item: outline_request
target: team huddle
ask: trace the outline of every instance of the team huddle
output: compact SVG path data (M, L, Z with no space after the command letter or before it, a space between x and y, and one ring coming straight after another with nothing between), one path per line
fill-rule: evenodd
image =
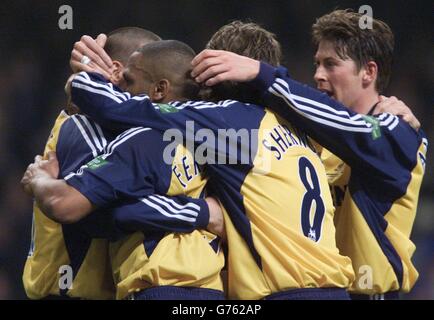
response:
M120 28L95 39L85 36L73 46L70 63L73 73L64 88L69 101L56 120L42 156L37 156L25 173L21 182L25 190L34 197L32 241L23 276L26 293L30 299L139 299L143 300L300 299L398 299L400 292L409 292L419 276L411 260L415 247L410 238L423 177L428 142L416 118L401 100L381 96L390 79L394 41L392 30L383 22L374 18L372 29L359 29L360 14L348 10L336 10L319 18L312 27L313 41L317 49L315 56L317 90L298 82L281 63L281 47L274 34L254 23L235 21L220 28L211 38L202 52L197 55L187 44L174 40L163 40L153 32L135 27ZM71 278L66 285L62 282L66 272Z

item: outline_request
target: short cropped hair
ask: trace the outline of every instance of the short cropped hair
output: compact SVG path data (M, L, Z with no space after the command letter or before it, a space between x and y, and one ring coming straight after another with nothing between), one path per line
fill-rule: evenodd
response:
M172 83L174 90L178 90L177 94L183 98L193 100L198 98L198 93L200 89L200 85L191 77L191 73L192 67L191 62L196 54L192 48L183 42L175 40L162 40L146 44L136 51L141 53L146 61L150 69L146 71L151 74L154 79L168 79Z
M117 60L126 66L129 56L141 46L147 43L162 40L159 36L152 32L141 28L135 27L123 27L112 31L108 34L108 38L104 48L107 53L113 60Z
M372 23L372 29L367 28L365 29L360 28L359 21L364 16L349 9L345 10L336 10L317 19L312 28L312 39L315 46L318 47L321 41L330 41L333 45L338 56L342 59L350 58L354 60L359 70L370 61L374 61L378 67L378 76L375 84L376 90L380 93L386 89L390 79L393 60L394 40L394 36L390 28L385 22L373 18Z

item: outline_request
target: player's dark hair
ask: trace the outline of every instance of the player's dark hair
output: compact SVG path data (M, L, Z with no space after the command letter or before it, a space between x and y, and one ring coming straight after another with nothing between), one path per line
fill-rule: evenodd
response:
M173 90L177 90L176 94L184 99L194 100L198 98L198 94L200 89L200 85L196 83L190 74L192 69L191 62L196 54L194 50L191 47L184 43L176 40L162 40L144 45L137 51L140 52L148 63L149 68L148 69L154 79L167 79L171 82Z
M207 44L206 48L217 50L224 50L229 51L258 60L264 61L272 65L276 66L280 65L282 57L281 45L277 40L275 35L254 22L244 22L236 20L220 28L212 37ZM259 103L259 97L250 90L245 89L246 84L240 83L236 83L227 81L213 87L207 92L202 92L203 99L212 100L218 100L233 99L245 102Z
M349 9L345 10L336 10L317 19L315 23L312 27L312 37L314 45L317 47L321 41L330 41L333 45L338 56L342 59L350 58L354 60L359 70L370 61L374 61L378 67L378 76L375 84L376 90L380 93L386 89L390 79L393 59L394 41L394 36L389 26L383 21L372 18L372 29L362 29L358 24L364 16Z
M162 40L159 36L150 31L141 28L135 27L123 27L112 31L108 34L108 38L104 48L107 53L113 60L117 60L126 65L129 57L137 48L145 44L152 42Z

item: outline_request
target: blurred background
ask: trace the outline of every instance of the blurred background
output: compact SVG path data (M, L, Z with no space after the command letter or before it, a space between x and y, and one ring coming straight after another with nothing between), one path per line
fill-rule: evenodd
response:
M276 34L283 46L286 64L294 78L312 85L314 47L310 44L310 28L316 18L337 8L352 8L357 11L360 6L366 4L372 6L374 17L387 21L396 35L395 62L390 86L386 94L397 96L409 106L421 122L430 142L434 144L433 83L434 70L433 29L433 1L316 1L312 0L294 1L228 1L224 0L144 1L55 1L3 0L0 9L0 246L0 299L26 299L21 280L22 271L30 243L32 213L31 200L22 192L19 182L26 167L32 161L35 154L41 153L55 118L65 104L63 87L70 71L68 62L73 44L82 34L95 35L123 26L139 26L153 31L165 39L177 39L188 43L198 52L203 49L210 36L221 26L235 19L249 19L260 24ZM410 299L434 299L434 172L433 168L434 148L431 144L428 150L426 173L420 196L419 207L412 236L417 248L413 259L421 276L412 292L403 298ZM59 7L65 3L73 8L73 30L61 30L58 25Z

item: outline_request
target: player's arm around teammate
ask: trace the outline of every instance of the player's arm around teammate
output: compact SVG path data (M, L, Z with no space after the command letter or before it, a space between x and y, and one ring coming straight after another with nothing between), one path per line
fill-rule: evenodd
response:
M193 68L192 75L198 83L203 83L207 86L213 86L219 83L226 81L246 82L254 80L258 76L260 69L260 62L256 60L230 52L222 50L217 50L205 49L196 56L192 63ZM388 113L399 116L417 131L420 127L420 123L411 110L404 102L393 96L391 97L381 96L381 99L375 110L374 114Z
M68 184L62 179L57 179L59 167L55 152L49 152L47 161L43 159L39 155L35 157L35 162L29 165L21 181L24 189L27 193L33 195L43 211L48 217L60 223L65 224L73 223L82 219L91 213L96 207L84 195ZM209 221L207 227L209 231L224 238L224 226L221 208L216 200L210 196L205 199L209 209Z

